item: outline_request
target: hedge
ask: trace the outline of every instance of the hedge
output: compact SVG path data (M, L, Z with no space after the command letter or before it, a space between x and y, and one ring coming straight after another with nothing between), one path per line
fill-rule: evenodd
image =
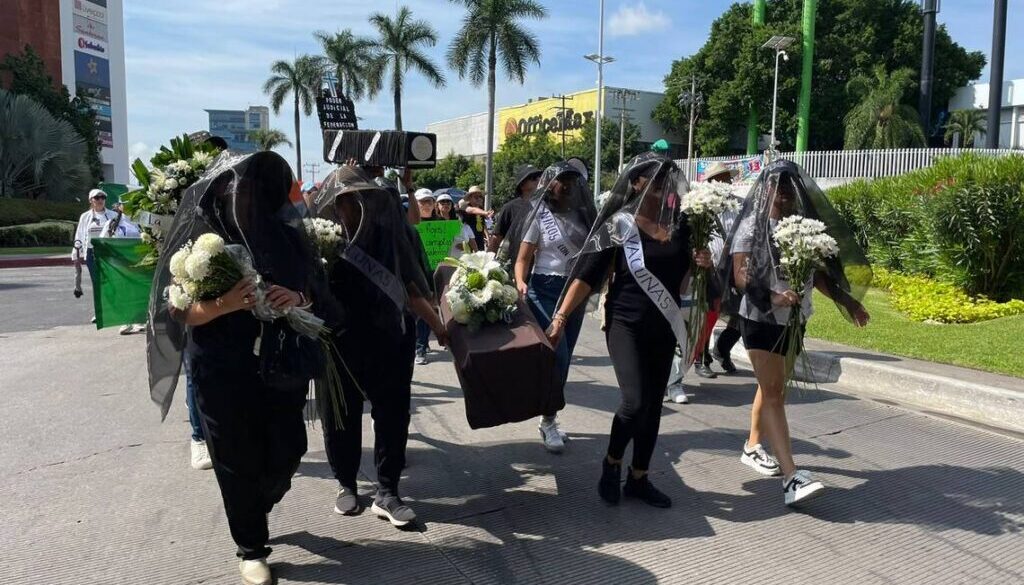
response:
M0 198L0 227L36 223L48 220L64 220L77 222L80 215L88 209L88 204L77 202L58 202L43 200L36 200L17 198Z
M49 220L42 222L4 227L0 227L0 247L31 247L54 246L68 246L69 252L73 244L77 221Z
M892 306L913 320L943 323L971 323L1004 317L1024 314L1024 300L1016 299L1000 303L984 297L970 297L964 291L949 283L936 281L920 276L908 276L877 269L874 275L874 286L889 291L889 301Z
M829 190L829 198L853 230L874 264L879 267L953 283L972 296L983 295L1000 301L1012 298L1024 298L1024 156L990 157L972 154L939 159L934 166L898 177L856 182Z

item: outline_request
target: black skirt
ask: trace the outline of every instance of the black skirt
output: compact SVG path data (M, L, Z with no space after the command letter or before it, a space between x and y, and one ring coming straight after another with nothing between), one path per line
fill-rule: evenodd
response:
M788 326L761 322L743 318L741 324L742 339L747 350L761 350L785 356L789 348L789 338L786 334ZM801 326L800 338L803 339L804 327Z

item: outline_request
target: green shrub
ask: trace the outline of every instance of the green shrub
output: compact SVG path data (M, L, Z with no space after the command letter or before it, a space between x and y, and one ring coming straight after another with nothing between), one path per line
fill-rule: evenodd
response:
M961 289L950 283L936 281L920 276L908 276L890 272L883 269L877 269L874 274L873 285L888 290L890 304L896 309L906 314L915 321L931 321L943 323L971 323L1015 315L1024 314L1024 300L1015 299L1007 302L996 302L982 296L972 298Z
M73 202L59 202L44 200L37 200L18 198L0 198L0 227L36 223L46 220L64 220L77 222L80 215L89 208L87 203Z
M984 295L999 300L1024 297L1024 157L1015 155L997 158L971 154L939 159L934 166L897 177L857 182L831 189L828 194L837 211L848 223L876 266L957 284L973 295Z
M13 226L0 227L0 247L30 247L53 246L68 246L69 251L73 243L77 222L69 221L49 220L43 222Z

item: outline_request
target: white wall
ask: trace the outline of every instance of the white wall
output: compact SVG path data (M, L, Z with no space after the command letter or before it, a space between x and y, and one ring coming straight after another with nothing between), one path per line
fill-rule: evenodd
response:
M487 136L487 113L484 112L428 124L425 131L437 135L437 149L438 157L442 158L453 152L466 156L482 156L486 154ZM497 133L495 133L495 145L493 149L497 150Z

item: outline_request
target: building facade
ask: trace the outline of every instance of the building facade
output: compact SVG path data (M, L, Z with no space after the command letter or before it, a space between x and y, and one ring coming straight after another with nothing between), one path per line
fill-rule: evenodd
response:
M107 182L128 183L129 179L123 19L123 0L0 0L0 56L10 53L20 53L28 44L41 56L48 72L55 82L64 85L72 96L82 97L95 112L104 178Z
M499 150L509 136L516 134L550 134L557 142L563 135L567 139L578 137L584 125L597 117L598 94L595 88L555 97L542 97L525 103L498 109L495 118L494 150ZM647 146L662 138L669 142L674 154L683 153L685 141L675 134L667 133L651 117L652 112L664 97L662 93L606 87L604 91L604 117L618 120L622 116L639 127L641 144ZM428 124L426 130L437 135L438 154L444 155L452 153L475 158L485 157L487 141L487 113L483 112Z
M1016 79L1004 82L1002 90L1002 104L1000 118L999 148L1013 148L1020 149L1024 148L1024 79ZM950 112L967 109L979 109L987 112L988 106L990 84L984 83L979 83L964 87L957 91L951 99L947 107ZM984 139L979 136L975 136L975 146L984 146Z
M253 152L257 151L257 145L249 139L249 133L254 130L269 130L269 108L262 106L251 106L246 110L223 110L207 109L209 120L209 132L213 135L223 138L227 143L230 149L242 152Z

